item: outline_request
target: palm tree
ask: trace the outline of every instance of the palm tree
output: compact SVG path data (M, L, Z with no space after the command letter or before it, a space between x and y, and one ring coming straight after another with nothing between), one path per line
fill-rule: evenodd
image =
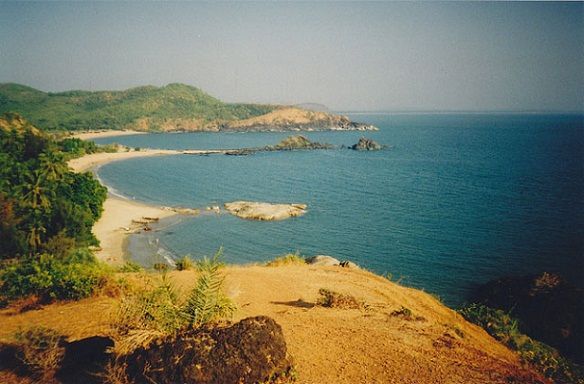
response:
M49 150L49 151L41 153L39 157L40 170L45 178L49 181L54 181L60 178L68 171L68 167L64 159L64 155L59 152Z
M43 175L39 170L32 172L27 172L24 176L24 181L19 187L23 202L28 206L34 210L41 208L46 209L50 208L51 204L49 197L53 192L44 181Z
M29 230L27 238L29 246L34 254L38 248L42 243L41 235L47 231L42 224L38 220L34 220L34 221L29 228Z

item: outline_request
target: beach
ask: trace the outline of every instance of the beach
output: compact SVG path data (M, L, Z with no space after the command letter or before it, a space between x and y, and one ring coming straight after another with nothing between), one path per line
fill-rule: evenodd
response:
M102 215L93 228L93 233L100 242L100 248L96 253L96 257L100 260L115 265L124 264L124 244L128 235L141 227L135 222L143 222L145 218L156 218L160 219L178 214L177 209L157 207L121 198L109 193L104 205ZM210 151L185 151L144 149L140 151L136 151L109 153L99 153L87 155L70 161L69 166L74 172L84 172L94 170L100 166L113 161L118 161L132 158L190 153L190 154L205 153Z
M148 132L129 130L113 131L115 130L106 130L104 131L91 131L73 134L71 137L78 138L84 140L90 140L98 138L123 136L143 134L147 134Z

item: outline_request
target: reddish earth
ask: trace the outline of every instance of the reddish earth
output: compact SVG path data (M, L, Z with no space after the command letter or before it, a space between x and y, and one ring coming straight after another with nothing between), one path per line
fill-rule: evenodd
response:
M300 265L287 265L276 267L251 266L227 268L227 293L234 298L239 307L235 320L264 314L273 318L282 326L289 353L293 358L300 383L515 383L548 382L521 364L517 355L493 339L482 329L465 321L460 315L446 307L430 295L418 290L401 286L365 271L335 267ZM117 300L109 298L93 298L72 303L56 304L23 313L10 309L0 311L0 340L7 341L18 328L39 325L56 329L73 340L89 336L107 334ZM366 303L363 309L344 309L316 306L320 287L352 296ZM184 291L195 282L195 271L172 272L173 279ZM410 309L410 316L391 314L404 308ZM10 379L0 374L0 381Z

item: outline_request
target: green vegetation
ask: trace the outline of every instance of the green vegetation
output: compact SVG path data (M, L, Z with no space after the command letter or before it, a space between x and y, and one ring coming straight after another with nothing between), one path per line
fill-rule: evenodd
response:
M77 138L66 138L57 142L58 147L61 151L65 153L67 158L75 158L94 153L99 152L104 150L100 147L99 147L92 141L88 141Z
M78 249L64 259L48 254L29 256L3 269L0 274L0 295L7 300L12 300L35 295L41 303L47 303L56 300L75 300L91 296L107 286L110 282L110 271L103 265L97 262L93 256L88 250Z
M188 299L183 309L183 312L189 326L194 327L198 327L216 320L222 318L231 316L236 308L234 303L223 293L224 277L221 270L225 265L219 261L222 255L222 249L219 249L217 253L211 259L205 258L197 263L197 267L199 274L195 287L190 294Z
M301 256L299 252L295 252L297 253L291 254L291 253L280 256L266 263L266 266L275 267L285 265L306 265L306 259Z
M143 268L138 264L134 262L129 261L124 263L118 270L118 272L127 273L139 272L143 270Z
M71 149L70 153L79 152L81 147L70 141L57 143L16 114L6 114L0 121L0 258L3 262L0 268L0 297L3 302L28 296L36 296L42 303L57 299L77 299L91 295L107 284L109 271L100 266L86 247L98 244L91 231L94 222L100 217L107 190L89 173L78 174L69 171L66 161L67 155L61 148Z
M144 86L121 91L102 91L98 92L78 91L70 91L58 93L48 93L18 84L0 84L0 112L17 112L40 128L48 130L81 130L120 129L134 128L144 130L161 130L166 122L173 120L179 127L182 122L187 125L243 119L262 115L273 111L275 106L248 104L228 104L210 96L199 89L182 84L170 84L164 87Z
M156 338L172 334L187 328L198 328L223 318L228 318L233 314L236 308L234 303L223 292L224 286L223 265L220 261L222 253L220 249L211 259L206 258L196 263L196 268L198 272L197 280L194 287L185 299L172 282L166 270L160 274L160 280L123 298L120 305L117 318L113 325L117 337L120 341L116 347L119 354L125 354L141 346L145 346Z
M63 235L72 239L79 245L97 245L97 241L91 233L92 224L100 217L107 190L89 173L77 174L68 170L64 153L60 151L56 143L17 115L10 114L0 119L0 189L0 259L4 259L39 253L51 238Z
M520 331L519 326L519 322L504 311L495 309L479 304L471 304L459 310L463 317L469 321L475 323L483 328L492 336L510 348L518 352L519 356L524 360L539 369L543 374L559 383L584 383L584 377L582 369L561 356L555 349L543 343L532 339Z

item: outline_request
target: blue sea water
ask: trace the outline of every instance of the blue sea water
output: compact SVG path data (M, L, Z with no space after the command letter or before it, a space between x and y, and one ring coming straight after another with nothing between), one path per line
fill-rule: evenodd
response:
M345 149L323 151L258 153L252 156L173 156L141 158L111 163L100 168L98 174L105 183L129 198L159 205L202 207L238 200L307 203L310 209L305 216L278 222L244 221L228 214L209 214L167 222L147 240L176 257L188 254L195 258L212 254L223 245L226 261L232 263L262 262L284 253L298 251L304 255L325 254L352 261L377 273L388 273L408 284L439 295L449 305L461 304L474 285L505 275L555 271L581 286L584 275L584 115L504 114L356 114L349 116L354 120L373 124L381 129L377 132L304 132L308 139L340 145L351 145L364 135L392 148L378 152L357 152ZM95 140L99 143L117 142L134 147L181 149L190 148L239 148L275 144L290 133L190 133L186 134L150 134ZM144 239L132 238L133 250L144 248Z

